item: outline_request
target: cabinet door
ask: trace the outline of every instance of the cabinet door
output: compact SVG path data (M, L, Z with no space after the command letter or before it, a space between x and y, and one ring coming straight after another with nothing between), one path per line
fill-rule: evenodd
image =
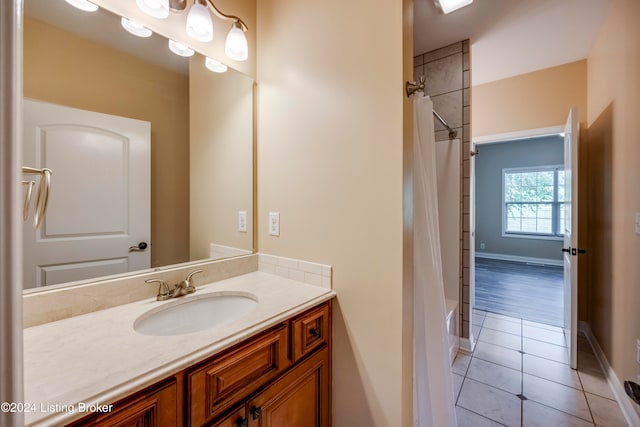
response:
M329 357L328 348L325 347L285 375L248 402L247 407L247 416L249 420L249 427L326 427L330 426L329 415Z
M157 389L141 392L123 402L115 404L111 412L103 414L96 414L73 424L73 426L127 427L161 427L178 425L178 409L177 382L173 380Z
M214 358L187 374L188 384L189 425L194 426L202 425L230 409L245 399L258 388L267 384L288 368L290 364L288 357L288 327L286 323L256 338L251 338L237 347Z
M227 416L221 419L217 420L212 424L208 427L248 427L248 420L246 417L245 409L244 405L238 409Z

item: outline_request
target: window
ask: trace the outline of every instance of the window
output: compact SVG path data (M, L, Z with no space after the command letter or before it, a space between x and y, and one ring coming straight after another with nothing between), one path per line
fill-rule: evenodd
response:
M564 221L565 210L564 183L564 169L556 165L532 168L503 169L503 235L547 237L559 237L563 235L562 225Z

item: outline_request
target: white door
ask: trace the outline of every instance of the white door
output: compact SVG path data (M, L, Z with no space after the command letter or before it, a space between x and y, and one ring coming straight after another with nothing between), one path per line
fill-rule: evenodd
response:
M142 121L29 100L24 100L23 164L27 166L52 169L48 210L41 227L34 230L32 216L24 224L24 288L30 288L97 277L148 268L150 264L150 250L129 250L142 242L150 245L150 123Z
M565 179L564 194L565 202L563 228L564 226L564 244L563 248L564 262L564 322L565 338L569 347L570 365L573 369L577 369L577 294L578 264L577 256L581 252L578 248L578 154L579 129L578 114L577 108L573 107L570 111L568 120L565 128L564 145L564 175Z

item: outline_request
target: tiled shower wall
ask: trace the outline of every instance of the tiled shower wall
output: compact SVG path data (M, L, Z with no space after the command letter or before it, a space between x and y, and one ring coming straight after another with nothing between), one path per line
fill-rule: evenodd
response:
M461 139L461 184L460 235L460 255L459 280L461 301L460 320L463 337L469 338L471 314L471 304L469 283L470 273L469 245L470 215L470 107L471 103L470 78L470 58L469 39L441 48L414 57L414 78L417 82L421 76L425 75L425 93L430 96L433 102L435 111L453 128L457 130L457 138ZM448 140L448 132L434 116L435 130L435 141Z

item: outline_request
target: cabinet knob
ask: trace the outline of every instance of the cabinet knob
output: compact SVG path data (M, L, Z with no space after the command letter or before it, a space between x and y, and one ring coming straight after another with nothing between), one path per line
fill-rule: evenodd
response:
M241 417L236 420L236 426L239 427L248 427L249 423L247 418L243 417Z
M255 420L261 417L262 415L262 408L260 407L252 406L250 409L251 414L253 419Z
M320 338L321 336L321 332L320 328L311 328L309 332L313 337Z

